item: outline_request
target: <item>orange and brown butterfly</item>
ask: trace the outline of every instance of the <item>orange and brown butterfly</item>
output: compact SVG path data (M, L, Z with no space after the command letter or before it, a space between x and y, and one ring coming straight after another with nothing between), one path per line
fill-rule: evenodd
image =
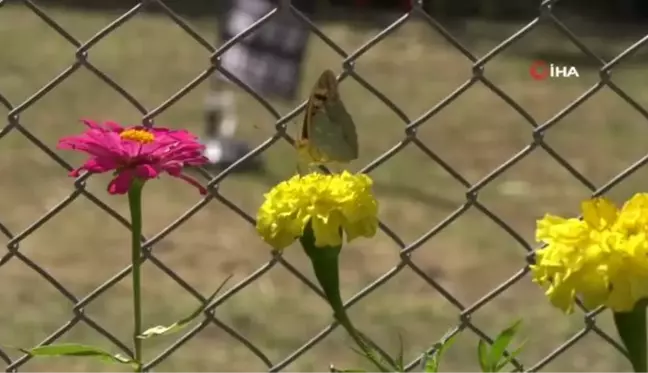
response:
M318 165L332 163L347 163L358 158L359 153L358 140L355 123L342 102L338 89L338 83L334 74L331 70L326 70L321 74L314 87L307 103L304 119L296 146L301 160L309 165Z

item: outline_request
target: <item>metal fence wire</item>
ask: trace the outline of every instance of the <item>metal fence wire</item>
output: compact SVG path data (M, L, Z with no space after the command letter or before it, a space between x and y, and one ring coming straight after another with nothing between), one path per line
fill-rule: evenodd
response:
M21 115L78 69L87 69L119 93L141 112L143 123L151 125L154 118L219 70L262 104L276 119L276 134L215 177L204 174L209 180L210 194L170 225L153 237L144 238L144 259L164 272L203 304L206 298L160 261L151 248L215 198L253 225L255 220L218 192L217 185L244 161L263 152L278 141L291 140L285 133L287 123L301 113L305 103L283 117L261 96L218 66L219 56L279 12L289 11L343 58L343 79L349 78L357 81L403 118L406 124L401 145L384 153L364 168L363 172L369 172L406 147L418 147L465 186L465 203L417 240L407 245L383 223L380 228L400 247L400 263L351 298L346 305L350 307L387 282L396 274L406 268L417 274L456 307L460 321L451 334L469 330L485 341L492 342L491 338L471 322L471 315L491 300L526 276L528 267L522 269L472 305L464 305L410 260L410 254L464 213L470 208L478 209L506 231L527 250L529 264L533 259L533 249L511 228L478 201L479 192L487 184L537 148L541 148L595 195L602 194L627 177L648 161L647 155L598 189L547 144L542 140L545 132L603 87L607 86L647 118L648 113L609 79L610 72L616 65L643 45L648 40L645 36L608 63L598 57L577 39L572 32L551 13L556 0L542 1L538 16L482 57L476 57L435 20L422 9L422 0L415 2L411 9L355 51L345 51L325 35L307 17L285 1L246 30L217 48L204 39L161 0L141 1L85 42L77 40L31 0L0 0L0 6L11 2L23 4L77 49L75 62L25 101L15 105L0 94L0 104L8 108L7 124L0 132L0 140L10 132L17 131L67 170L72 168L42 141L21 124ZM148 111L125 90L89 62L87 56L95 45L149 5L153 4L211 54L211 66L157 108ZM404 116L398 108L354 70L354 62L385 37L414 17L427 23L472 62L472 77L419 118L412 120ZM485 65L514 42L543 22L552 24L584 53L600 63L600 80L546 123L536 123L526 111L482 75ZM480 83L502 98L532 125L533 140L521 151L493 170L480 181L472 185L434 154L417 136L416 128L439 112L472 86ZM74 305L70 320L42 341L41 346L53 343L77 324L83 323L100 333L126 354L131 355L130 348L84 313L84 307L129 274L131 267L125 268L82 299L75 296L43 268L20 252L19 245L24 239L77 198L85 197L126 226L128 221L84 188L87 177L80 177L72 193L22 232L12 232L0 223L0 232L8 238L7 251L0 260L0 267L10 261L21 261L49 282ZM217 318L214 311L232 296L252 283L275 265L283 266L321 296L321 290L279 255L267 263L219 297L205 313L205 318L167 349L145 365L146 370L152 369L210 324L215 324L247 347L272 371L280 371L308 351L336 328L331 324L281 361L272 361L254 344ZM595 324L595 318L602 309L584 314L586 327L540 361L523 368L516 362L518 368L533 371L539 370L589 333L597 334L621 351L621 347ZM0 359L7 364L6 371L16 371L31 358L27 354L13 361L6 352L0 349ZM407 370L417 369L418 359L407 364Z

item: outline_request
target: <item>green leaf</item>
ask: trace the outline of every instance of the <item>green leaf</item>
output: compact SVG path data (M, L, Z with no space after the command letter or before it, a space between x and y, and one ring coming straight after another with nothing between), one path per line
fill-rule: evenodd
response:
M388 354L384 352L368 337L356 328L354 331L357 337L359 342L363 344L363 346L359 346L364 349L366 356L373 361L374 365L379 369L389 372L394 371L401 372L405 369L400 366L401 364ZM388 365L388 369L384 367Z
M67 344L61 344L41 346L30 349L17 348L22 352L34 357L59 357L63 356L72 357L89 357L96 358L105 362L132 365L130 366L135 366L137 362L120 354L111 354L111 353L96 347L78 344L71 343Z
M401 334L400 333L398 334L399 340L399 352L396 361L397 366L396 367L397 372L403 372L404 370L404 344L403 339Z
M488 347L486 343L481 338L478 343L478 359L480 367L482 372L491 372L490 367L489 360Z
M456 338L459 334L458 333L453 335L448 338L442 343L437 343L435 346L436 350L431 359L429 359L426 364L425 362L424 369L425 372L434 373L438 372L441 358L443 355L452 345L455 342ZM427 354L424 354L424 357L427 361Z
M429 358L429 354L427 352L423 352L422 356L419 362L420 370L426 372L428 371L426 369Z
M207 299L205 303L186 317L168 326L159 325L148 329L137 337L141 339L146 339L157 336L167 335L178 331L183 328L204 312L210 305L210 304L230 278L231 280L232 274L226 278L212 295Z
M385 368L382 364L386 363L385 362L382 358L381 360L380 357L376 356L372 350L364 350L353 347L351 347L351 350L357 354L363 357L373 364L376 368L380 369L381 372L389 372L390 370Z
M498 372L500 371L508 364L520 354L523 348L527 341L523 341L519 346L506 357L496 365L495 371Z
M635 372L648 372L646 329L646 306L644 302L638 302L633 310L629 312L614 312L613 316L617 331L627 351L629 359Z
M503 358L507 348L510 344L512 340L517 332L521 324L522 320L517 320L510 326L501 331L495 339L490 349L488 360L489 372L497 371L496 367L497 367L499 361Z

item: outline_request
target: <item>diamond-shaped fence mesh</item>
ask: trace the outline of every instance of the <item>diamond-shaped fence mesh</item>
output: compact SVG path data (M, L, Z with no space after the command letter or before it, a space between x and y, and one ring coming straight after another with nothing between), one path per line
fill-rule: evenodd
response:
M219 184L248 159L259 155L277 144L291 139L286 132L287 124L301 113L304 103L284 116L259 94L231 76L218 65L219 56L279 12L289 12L300 20L342 59L342 80L354 80L375 96L405 122L401 142L369 163L362 171L370 173L405 149L417 148L465 187L465 202L417 239L405 240L385 223L380 225L386 239L392 239L398 249L399 263L352 296L346 304L349 308L388 283L401 271L411 271L455 307L460 320L450 333L470 332L491 343L492 337L470 319L474 313L519 282L528 280L528 268L522 262L518 272L471 304L465 304L453 295L453 291L433 277L413 259L412 254L469 210L477 210L498 225L527 251L525 255L531 261L533 248L509 225L479 200L480 193L489 183L535 151L543 151L556 161L555 167L565 170L594 195L602 195L639 169L648 159L645 155L599 188L545 141L546 132L605 86L629 104L628 110L637 110L643 118L648 118L648 113L609 78L611 71L646 42L647 36L638 41L610 61L599 58L580 41L551 11L556 1L543 1L538 16L481 57L475 56L444 27L423 10L421 1L356 50L344 50L313 22L288 2L284 2L242 33L218 47L214 47L161 0L142 1L114 19L111 23L85 41L77 39L35 2L27 0L0 1L0 15L4 6L10 3L23 6L47 24L50 31L64 38L75 51L73 63L22 102L14 102L4 94L0 85L0 105L8 110L6 125L0 131L0 157L9 157L2 145L4 138L11 134L21 136L60 165L60 171L64 173L73 168L23 122L22 117L49 95L57 95L56 88L80 70L85 70L100 79L95 83L107 85L131 103L141 114L143 123L152 125L154 119L219 71L230 78L274 116L276 133L242 159L216 175L205 172L201 173L209 182L210 194L154 236L145 238L144 260L164 273L198 301L205 302L205 297L186 280L158 258L153 247L192 218L210 203L220 203L252 226L255 219L235 202L220 193ZM104 39L124 26L133 17L153 4L172 22L178 25L198 46L206 51L209 67L157 107L150 110L87 58L94 48ZM472 76L449 95L415 119L408 118L398 106L387 98L354 68L355 64L379 42L413 19L423 23L440 35L472 64ZM549 120L539 123L520 105L484 75L486 64L540 24L551 25L589 57L599 62L599 80L577 99L565 106ZM529 123L529 142L522 150L493 169L478 182L471 183L439 156L417 133L423 124L443 110L475 85L482 85L501 98ZM79 297L37 261L21 251L21 243L77 199L89 200L121 224L128 227L128 220L86 188L86 176L70 185L70 193L22 231L14 231L3 224L2 219L13 211L0 211L0 232L7 237L6 252L0 260L0 275L8 263L21 262L23 271L33 271L46 280L72 305L72 312L66 322L39 343L45 345L56 342L81 323L99 333L125 354L131 354L128 345L84 310L130 273L130 267L123 269L95 289ZM296 281L305 283L319 297L322 293L309 277L281 256L276 256L220 295L196 326L185 332L172 344L146 363L146 369L152 369L181 349L207 326L214 325L232 337L232 342L246 347L271 371L282 370L305 355L336 329L335 323L304 339L305 343L280 358L271 358L252 340L218 318L218 308L277 266L287 269ZM514 362L518 369L540 370L590 333L597 335L620 351L619 344L596 324L597 311L584 314L585 326L538 361ZM16 371L32 359L25 355L16 355L5 348L0 348L0 360L6 362L6 371ZM10 343L3 334L7 328L0 326L0 343ZM419 362L417 358L406 366L410 370L416 370ZM19 287L22 283L1 285ZM146 69L145 62L136 68ZM428 346L433 346L436 340L430 340ZM336 357L326 357L334 363ZM0 198L12 198L1 194Z

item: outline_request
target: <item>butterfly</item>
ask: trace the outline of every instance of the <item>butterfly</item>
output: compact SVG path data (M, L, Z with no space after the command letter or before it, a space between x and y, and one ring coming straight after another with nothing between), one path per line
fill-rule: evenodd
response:
M303 122L296 146L302 160L311 165L319 165L329 163L347 163L358 158L359 152L358 139L355 124L351 116L347 111L340 97L336 77L331 70L325 70L320 76L313 89L307 103Z

